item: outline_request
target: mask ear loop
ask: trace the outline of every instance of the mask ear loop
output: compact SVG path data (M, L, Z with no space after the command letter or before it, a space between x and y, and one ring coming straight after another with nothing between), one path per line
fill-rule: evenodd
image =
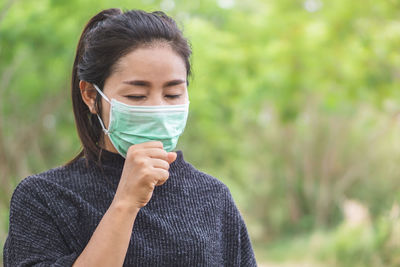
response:
M97 91L105 100L111 104L111 102L107 96L99 89L97 85L93 84L93 85ZM104 133L107 135L109 134L109 131L106 129L102 120L98 113L96 113L97 116Z

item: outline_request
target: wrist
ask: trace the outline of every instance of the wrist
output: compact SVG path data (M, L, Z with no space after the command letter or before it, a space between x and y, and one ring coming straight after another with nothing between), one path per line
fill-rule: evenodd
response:
M114 199L111 205L112 208L116 211L120 213L135 215L139 212L140 208L127 201L120 200Z

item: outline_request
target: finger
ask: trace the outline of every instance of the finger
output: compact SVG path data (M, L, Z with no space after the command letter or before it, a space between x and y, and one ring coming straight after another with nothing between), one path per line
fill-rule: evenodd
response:
M163 184L168 180L169 176L169 172L163 169L155 168L157 169L154 169L155 174L157 181L156 186L162 185Z
M155 158L162 159L166 161L168 161L168 153L164 150L161 148L140 148L131 146L127 154L127 158L130 156L131 159L136 159L145 157L150 158Z
M160 186L164 184L168 179L166 179L162 181L161 180L154 186Z
M169 164L167 161L160 159L155 158L151 158L149 161L150 163L153 167L154 168L158 168L166 170L169 170L170 165Z
M177 157L177 153L175 152L169 152L167 155L167 162L170 164L175 161Z
M167 161L168 163L168 152L165 151L165 150L158 148L146 148L148 149L143 149L143 151L141 152L145 153L143 154L151 158L161 159Z
M139 148L137 149L148 148L159 148L163 149L163 143L159 141L148 141L150 142L146 142L138 144L133 145L133 146Z

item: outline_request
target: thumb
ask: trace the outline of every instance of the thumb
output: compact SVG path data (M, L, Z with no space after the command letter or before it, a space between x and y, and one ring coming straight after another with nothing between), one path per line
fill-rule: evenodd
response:
M169 152L168 155L168 163L170 164L176 160L177 156L176 152Z

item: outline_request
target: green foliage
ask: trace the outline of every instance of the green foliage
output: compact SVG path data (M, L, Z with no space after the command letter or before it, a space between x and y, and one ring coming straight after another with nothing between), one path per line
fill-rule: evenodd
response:
M307 108L293 123L282 123L272 112L265 130L255 129L249 138L256 141L247 146L250 155L258 155L247 160L248 175L254 179L248 188L252 193L247 202L247 212L264 225L264 231L259 230L257 236L272 239L283 234L289 235L314 229L332 227L342 220L342 202L347 198L355 198L366 204L369 208L374 218L385 212L393 204L400 186L398 165L400 154L398 143L399 129L397 121L385 114L365 107L351 115L344 116L315 110L315 105L310 102Z
M400 248L399 243L400 227L398 213L396 216L383 216L378 219L376 225L372 226L367 224L363 224L355 226L351 226L344 224L340 225L334 232L324 235L324 239L317 249L315 246L314 250L320 260L331 262L334 266L340 264L340 266L399 266L400 262Z
M248 1L210 0L193 1L173 0L112 1L106 0L45 0L41 1L9 0L0 3L0 212L6 218L11 192L23 177L65 163L79 151L80 146L75 129L69 93L70 74L76 45L83 26L91 16L102 9L113 7L128 9L163 10L178 20L192 44L194 74L189 87L191 106L187 128L179 143L186 159L199 168L219 178L229 186L249 226L251 236L255 243L275 242L320 229L331 229L342 224L342 202L348 198L357 199L366 205L371 213L372 230L344 230L339 227L324 257L330 255L347 266L362 254L366 262L378 255L382 263L398 264L398 245L387 246L389 224L382 217L399 197L400 151L399 113L400 57L398 50L400 46L400 5L398 1L346 0L323 1L319 0L283 1L257 0ZM1 223L2 233L7 232L7 223Z
M289 266L293 262L293 266L326 266L361 267L365 266L390 267L400 266L400 246L398 237L400 236L400 228L399 215L400 213L399 204L394 204L390 213L379 217L372 225L367 217L355 224L345 221L340 224L334 230L324 231L316 231L311 234L293 236L289 238L282 238L278 241L263 247L256 247L262 261L271 261L283 263L283 266Z

